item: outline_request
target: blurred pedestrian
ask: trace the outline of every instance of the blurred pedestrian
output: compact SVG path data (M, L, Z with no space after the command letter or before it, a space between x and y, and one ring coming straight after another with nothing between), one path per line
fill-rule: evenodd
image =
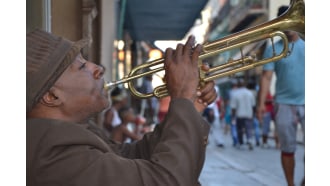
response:
M225 112L224 121L225 121L227 130L226 130L225 133L226 135L228 130L230 130L230 136L231 134L233 144L232 144L234 147L238 145L238 139L237 132L236 123L232 123L231 114L232 111L230 105L230 101L229 99L225 99L224 102Z
M239 146L237 130L237 127L236 122L233 122L232 115L231 101L234 95L238 88L238 82L236 78L234 78L230 80L231 89L230 87L228 95L229 97L229 99L227 103L225 104L226 106L226 122L229 123L232 137L233 141L233 146Z
M158 110L158 102L157 98L153 96L154 97L146 98L148 99L143 99L141 103L141 108L140 115L144 116L147 120L147 122L149 125L154 124L158 122L157 114ZM153 84L152 86L153 76L151 75L146 75L142 85L141 92L146 94L154 92L153 91Z
M119 116L118 111L118 110L127 105L128 97L127 99L127 94L124 88L115 87L111 92L110 94L110 98L112 102L112 106L107 109L104 113L104 118L103 125L106 130L109 134L111 136L113 128L114 128L120 125L122 122Z
M121 124L113 128L112 131L111 136L112 140L116 141L120 143L129 142L133 142L141 139L142 136L141 136L139 131L135 130L135 128L138 128L137 123L135 123L138 119L137 115L134 113L133 109L127 106L123 106L125 107L120 108L118 112L118 114L121 120Z
M253 150L252 139L251 141L252 136L253 118L255 107L255 98L250 90L245 87L243 80L239 80L238 83L238 88L233 95L231 99L231 103L230 103L232 111L232 121L233 125L237 125L237 129L239 145L241 146L244 144L243 137L244 132L245 132L246 142L250 150Z
M281 163L288 186L294 186L294 180L295 154L297 142L296 143L297 127L298 123L300 123L304 132L305 124L305 43L295 31L284 31L289 41L289 49L290 51L288 56L278 61L264 65L262 75L260 81L260 87L258 105L258 114L261 119L265 110L265 100L270 87L271 80L274 72L276 75L275 100L275 117L276 127L280 144L281 154ZM275 52L279 53L283 50L283 45L282 41L275 43ZM273 56L273 50L270 46L265 50L264 57L268 58ZM278 10L278 16L282 15L288 8L287 6L281 6Z
M268 140L269 136L270 129L271 125L271 122L274 121L274 108L273 97L269 91L267 94L265 102L265 111L261 120L259 120L261 124L262 128L262 147L265 148L269 148ZM276 128L274 132L275 147L278 148L279 148L279 144L277 135Z
M220 90L219 89L216 85L215 87L217 94L218 95L216 100L208 106L204 112L206 112L205 115L209 122L211 126L210 131L210 135L213 139L215 143L216 146L223 148L224 146L224 126L222 125L220 115L221 117L221 108L219 108L219 104L216 103L221 102Z
M260 123L258 119L255 107L254 106L253 115L253 130L255 138L255 142L256 146L259 146L260 144L260 138L261 134L260 129ZM257 99L257 94L256 85L255 81L251 79L248 84L247 87L252 93L254 97L256 103Z

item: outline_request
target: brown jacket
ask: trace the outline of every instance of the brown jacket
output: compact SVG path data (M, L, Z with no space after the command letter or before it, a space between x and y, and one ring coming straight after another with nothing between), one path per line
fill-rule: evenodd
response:
M194 109L194 105L190 101L183 99L174 99L171 103L168 115L163 123L159 124L153 132L145 135L144 138L136 143L128 144L116 144L106 139L102 139L102 135L88 125L74 124L56 120L46 119L27 119L27 186L111 186L189 186L199 185L198 178L202 169L205 157L205 151L209 129L208 125L202 118L200 114Z

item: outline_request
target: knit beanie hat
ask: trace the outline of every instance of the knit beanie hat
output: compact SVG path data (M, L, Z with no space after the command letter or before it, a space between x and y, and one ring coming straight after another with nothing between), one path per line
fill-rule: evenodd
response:
M88 40L84 39L77 42L73 42L62 37L59 37L45 31L38 29L27 34L26 41L26 70L27 86L26 99L26 112L28 113L35 105L39 100L54 84L68 66L72 63L83 47L87 45Z

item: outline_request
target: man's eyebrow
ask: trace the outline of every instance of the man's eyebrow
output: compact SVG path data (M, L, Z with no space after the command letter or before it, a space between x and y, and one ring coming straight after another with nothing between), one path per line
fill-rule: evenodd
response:
M83 55L78 55L75 61L77 61L82 64L82 63L86 63L88 61L81 56Z
M81 54L80 53L77 57L77 59L78 59L82 60L83 58Z
M81 55L78 55L73 61L70 66L70 68L76 68L79 64L79 68L82 64L86 63L86 59L85 61Z

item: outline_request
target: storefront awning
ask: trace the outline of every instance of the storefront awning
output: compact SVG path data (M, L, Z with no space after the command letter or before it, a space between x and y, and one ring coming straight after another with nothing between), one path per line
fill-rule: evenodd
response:
M193 0L195 1L187 0L128 0L127 2L124 29L128 30L133 40L142 41L169 40L181 40L194 24L195 20L200 16L200 13L203 9L207 2L207 0Z

